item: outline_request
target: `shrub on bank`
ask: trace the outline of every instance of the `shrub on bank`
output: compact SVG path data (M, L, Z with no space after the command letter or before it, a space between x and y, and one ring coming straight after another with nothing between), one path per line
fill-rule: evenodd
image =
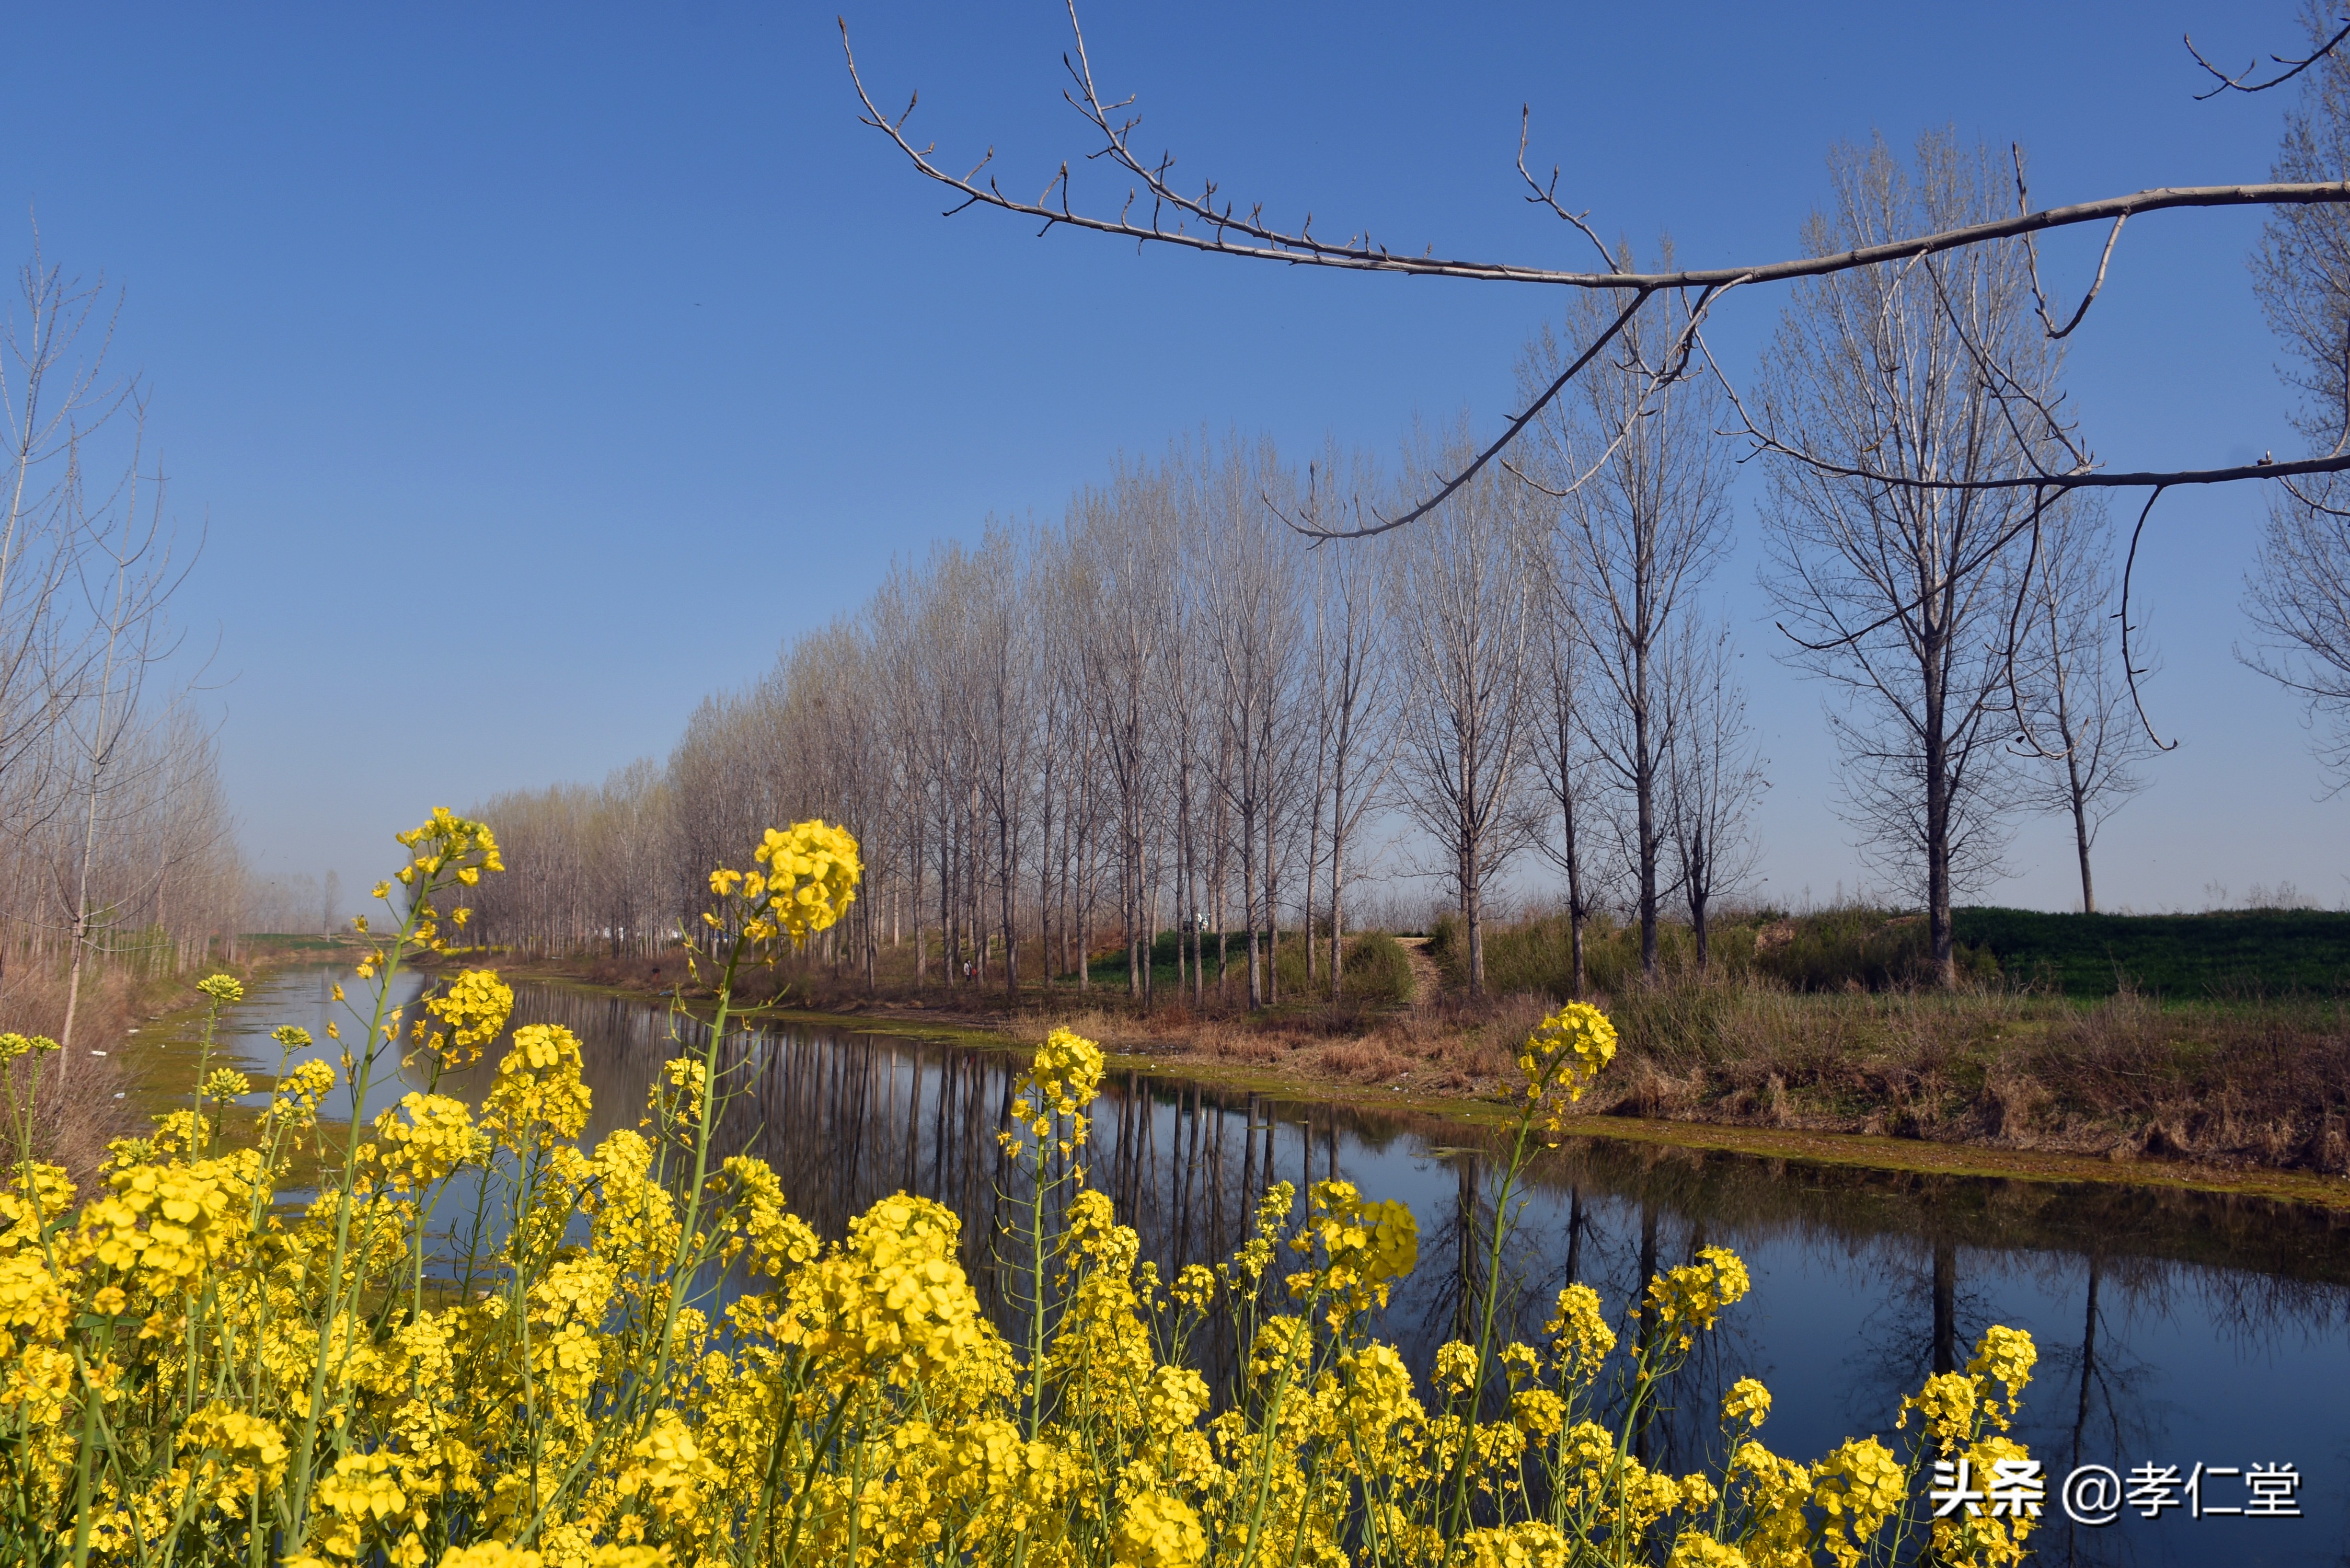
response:
M2033 1524L2023 1517L1925 1518L1916 1503L1924 1466L1963 1461L1982 1476L2027 1458L2006 1433L2033 1363L2029 1337L1994 1327L1965 1370L1934 1376L1908 1404L1894 1447L1865 1437L1804 1465L1760 1445L1770 1395L1741 1378L1721 1409L1725 1462L1683 1476L1636 1457L1663 1384L1749 1287L1744 1265L1718 1247L1650 1281L1624 1347L1588 1286L1562 1291L1540 1346L1503 1342L1497 1291L1478 1298L1473 1337L1441 1346L1424 1382L1370 1331L1419 1245L1410 1212L1333 1180L1265 1192L1249 1241L1228 1262L1160 1280L1084 1168L1100 1051L1058 1030L1029 1062L999 1134L1009 1170L994 1245L1008 1318L992 1322L960 1263L960 1218L903 1193L876 1204L828 1245L791 1212L764 1163L712 1150L717 1115L747 1070L732 1002L745 969L833 924L855 893L857 846L820 823L767 834L750 871L717 870L698 964L718 1001L704 1048L667 1064L639 1126L581 1147L588 1106L577 1040L560 1027L520 1026L479 1112L436 1086L502 1033L514 996L493 974L470 971L404 1011L388 1001L405 958L465 921L464 891L500 866L489 830L442 813L410 835L400 927L357 967L375 993L317 1057L303 1030L278 1030L287 1058L251 1144L223 1144L214 1116L251 1085L203 1061L190 1106L112 1149L102 1191L82 1202L57 1169L20 1155L0 1199L0 1540L12 1562L642 1567L662 1563L1128 1568L1752 1563L2014 1563ZM1519 1107L1482 1278L1499 1280L1523 1168L1615 1052L1608 1021L1579 1003L1544 1017L1518 1051ZM336 1141L317 1114L339 1082L360 1106L404 1053L429 1085ZM296 1149L321 1144L318 1192L280 1205ZM1211 1387L1204 1349L1222 1329L1240 1352L1229 1383ZM463 1207L467 1249L437 1256L432 1220ZM0 1054L37 1062L48 1042L5 1035ZM205 984L217 1013L239 991L223 976Z
M1398 1005L1411 1002L1415 982L1411 963L1403 947L1393 936L1381 930L1360 933L1347 942L1343 967L1343 983L1347 994L1367 1002Z

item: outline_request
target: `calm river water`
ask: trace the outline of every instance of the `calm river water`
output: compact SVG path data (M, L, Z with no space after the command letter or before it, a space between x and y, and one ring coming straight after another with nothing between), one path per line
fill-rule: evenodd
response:
M1688 1469L1711 1438L1721 1390L1742 1375L1762 1378L1776 1399L1764 1437L1778 1452L1814 1459L1849 1434L1891 1432L1900 1398L1994 1322L2029 1329L2042 1354L2018 1435L2048 1464L2051 1486L2042 1563L2320 1564L2350 1562L2350 1214L2272 1202L2112 1188L1882 1174L1592 1140L1565 1147L1537 1167L1509 1264L1531 1340L1559 1285L1588 1282L1619 1314L1648 1273L1718 1243L1747 1260L1755 1287L1678 1380L1651 1459ZM1414 1208L1422 1235L1420 1268L1388 1311L1382 1331L1421 1363L1450 1334L1478 1264L1497 1151L1491 1140L1446 1121L1287 1104L1137 1075L1108 1085L1097 1106L1092 1171L1163 1268L1230 1253L1265 1181L1338 1175ZM1010 1059L993 1054L785 1025L745 1043L747 1093L729 1114L726 1151L755 1151L778 1169L795 1209L829 1237L872 1200L901 1189L940 1198L964 1216L971 1264L982 1277ZM664 1009L642 1002L527 984L517 988L517 1021L561 1023L581 1036L595 1109L589 1137L637 1122L657 1065L674 1051ZM332 973L317 969L273 975L232 1013L228 1046L265 1072L277 1064L269 1028L298 1023L323 1039ZM2109 1467L2127 1490L2139 1469L2178 1502L2148 1520L2125 1498L2106 1526L2074 1524L2056 1499L2064 1476L2091 1464ZM2298 1517L2220 1511L2260 1506L2243 1474L2253 1467L2293 1466ZM476 1067L456 1092L479 1092L487 1070ZM370 1113L411 1085L371 1096Z

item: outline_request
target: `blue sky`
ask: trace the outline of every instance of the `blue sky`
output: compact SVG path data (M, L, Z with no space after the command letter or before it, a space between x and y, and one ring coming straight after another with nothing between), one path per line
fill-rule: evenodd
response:
M943 205L856 116L829 7L126 7L28 11L14 26L10 155L0 166L0 252L21 256L36 213L50 254L128 290L120 356L146 374L180 521L210 540L180 612L220 652L222 741L249 846L266 869L369 875L389 832L429 808L663 753L704 691L754 677L784 639L861 600L890 558L1002 514L1055 515L1072 488L1187 430L1264 430L1300 452L1330 434L1390 450L1418 413L1491 425L1507 411L1518 347L1558 304L1535 289L1315 273L1128 248ZM1939 127L2029 149L2040 202L2265 175L2285 104L2278 95L2200 103L2182 31L2223 59L2288 47L2299 36L2288 5L1677 6L1100 4L1086 15L1104 86L1140 93L1145 131L1236 196L1408 244L1557 265L1584 243L1520 201L1512 163L1521 103L1532 104L1538 157L1600 227L1707 264L1793 253L1834 140ZM2149 535L2142 620L2163 659L2153 711L2182 743L2102 841L2099 886L2108 903L2159 909L2286 880L2331 905L2350 900L2350 801L2325 802L2291 701L2230 659L2261 503L2250 490L2167 498ZM2116 467L2226 462L2294 445L2244 265L2256 216L2158 214L2130 225L2104 301L2074 340L2070 382L2094 442ZM991 144L1013 189L1042 189L1055 162L1088 150L1056 82L1066 23L1054 4L849 6L867 78L887 99L920 88L917 129L967 162ZM1773 661L1750 489L1717 586L1738 627L1774 785L1762 816L1770 896L1824 898L1865 879L1836 818L1820 692ZM2076 896L2064 837L2046 823L2022 830L1998 900L2059 909ZM1715 330L1731 364L1750 366L1778 306L1757 296ZM2093 240L2048 247L2057 277L2085 280Z

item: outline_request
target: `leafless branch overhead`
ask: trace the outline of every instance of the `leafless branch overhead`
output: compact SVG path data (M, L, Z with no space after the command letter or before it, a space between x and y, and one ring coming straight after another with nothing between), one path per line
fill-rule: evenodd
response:
M2002 240L2025 241L2041 323L2052 340L2071 335L2100 296L2124 223L2138 213L2196 208L2350 205L2350 181L2279 182L2158 188L2033 211L2017 155L2017 211L2012 214L1821 254L1724 266L1642 272L1619 265L1581 212L1558 200L1556 171L1544 182L1526 164L1531 113L1523 114L1516 164L1533 202L1574 227L1600 252L1605 270L1558 269L1463 256L1399 253L1363 230L1336 241L1312 235L1310 214L1294 229L1267 219L1261 203L1242 210L1211 179L1192 189L1174 184L1172 152L1146 157L1134 145L1141 121L1133 95L1108 100L1097 87L1074 0L1068 0L1073 48L1063 59L1071 82L1063 93L1099 140L1085 158L1122 171L1133 181L1115 214L1077 206L1065 160L1034 200L1007 193L990 171L993 149L964 174L953 173L907 132L915 98L896 116L881 110L863 80L841 20L844 55L868 124L886 136L921 174L957 193L948 216L982 204L1042 222L1041 234L1056 225L1211 254L1304 265L1620 292L1630 296L1623 312L1539 398L1511 418L1495 440L1411 507L1352 528L1330 528L1309 517L1290 524L1315 540L1369 536L1407 525L1444 503L1516 441L1537 415L1658 292L1677 289L1705 291L1695 317L1727 287L1818 278L1887 263L1910 263ZM2350 470L2350 456L2338 452L2299 462L2106 474L2084 462L2073 470L1947 481L1828 465L1828 471L1895 486L1987 489L2123 488L2217 483ZM2111 224L2094 280L2073 314L2060 326L2039 282L2035 235L2095 223ZM2257 84L2212 69L2224 86L2254 92L2288 79L2350 38L2349 23L2305 59L2276 58L2284 74ZM1751 427L1760 449L1809 462L1808 454Z
M1210 181L1194 195L1171 184L1172 153L1147 161L1130 145L1140 116L1114 119L1133 99L1104 103L1093 84L1081 31L1069 67L1076 87L1064 94L1104 140L1087 159L1106 159L1139 181L1114 218L1073 206L1066 161L1034 201L1010 195L992 177L980 177L992 154L967 174L958 176L933 161L934 145L916 146L904 129L916 103L894 118L877 107L856 65L844 19L840 26L851 78L866 112L860 119L887 136L920 172L962 197L949 214L980 203L1055 224L1215 254L1295 265L1648 293L1668 288L1791 281L2140 213L2172 209L2350 203L2350 182L2277 182L2158 188L2043 210L1824 255L1793 257L1767 263L1653 273L1553 269L1500 261L1397 253L1362 231L1335 243L1312 236L1309 221L1292 231L1266 221L1261 203L1243 212ZM1137 222L1134 208L1147 198L1151 209L1148 222ZM1579 222L1536 183L1558 215Z
M2232 77L2218 68L2194 46L2190 35L2183 35L2184 45L2199 65L2217 80L2215 86L2194 97L2200 102L2231 90L2251 94L2264 91L2291 80L2332 53L2350 36L2350 18L2345 18L2342 26L2325 43L2307 56L2293 58L2272 54L2270 60L2283 69L2265 80L2247 84L2246 79L2261 67L2257 60Z

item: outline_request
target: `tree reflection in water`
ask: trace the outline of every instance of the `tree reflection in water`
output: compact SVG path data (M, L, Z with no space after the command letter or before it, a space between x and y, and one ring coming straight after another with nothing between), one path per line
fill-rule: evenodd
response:
M1535 1163L1499 1284L1505 1333L1538 1345L1557 1291L1572 1280L1597 1288L1628 1347L1640 1329L1626 1320L1648 1276L1720 1243L1748 1259L1757 1288L1674 1379L1641 1451L1648 1461L1685 1473L1719 1441L1719 1398L1736 1376L1761 1376L1778 1396L1770 1435L1781 1452L1816 1455L1854 1431L1888 1431L1901 1397L1927 1373L1962 1365L1975 1335L1992 1320L2031 1328L2043 1354L2020 1433L2058 1476L2078 1462L2297 1460L2321 1551L2280 1560L2333 1561L2339 1554L2350 1481L2350 1421L2338 1397L2350 1374L2350 1211L2110 1184L2070 1185L1869 1171L1612 1140L1577 1139ZM1232 1252L1270 1184L1343 1175L1372 1197L1405 1199L1421 1222L1421 1264L1384 1315L1384 1331L1423 1369L1482 1293L1500 1136L1450 1119L1339 1109L1131 1072L1106 1085L1087 1154L1092 1185L1110 1193L1162 1273ZM828 1238L876 1200L901 1189L941 1199L964 1218L964 1263L991 1290L989 1240L1011 1179L995 1137L1008 1113L1014 1055L795 1025L786 1018L728 1042L724 1152L754 1151L775 1167L795 1210ZM659 1064L680 1049L665 1010L630 999L522 984L515 1018L564 1024L582 1037L595 1106L589 1137L637 1123ZM2043 1561L2152 1561L2198 1544L2174 1532L2071 1531L2059 1516L2042 1538ZM264 1069L276 1063L265 1033L329 981L327 973L275 979L231 1021ZM484 1089L496 1050L449 1091ZM1225 1337L1212 1350L1226 1369L1236 1349ZM2201 1542L2235 1556L2242 1542Z

